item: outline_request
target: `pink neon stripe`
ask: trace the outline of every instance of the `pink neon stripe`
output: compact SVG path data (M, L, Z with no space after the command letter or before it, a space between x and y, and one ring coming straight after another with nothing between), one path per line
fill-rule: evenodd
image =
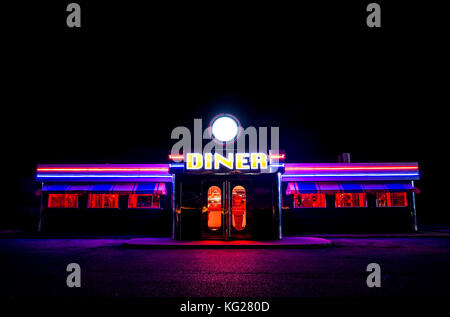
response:
M399 166L391 167L385 166L387 167L285 167L285 170L294 170L299 171L306 170L304 171L310 170L314 171L315 170L416 170L419 168L416 166Z
M51 171L49 172L58 171L109 171L161 171L168 172L168 168L37 168L38 173L39 172L44 171Z

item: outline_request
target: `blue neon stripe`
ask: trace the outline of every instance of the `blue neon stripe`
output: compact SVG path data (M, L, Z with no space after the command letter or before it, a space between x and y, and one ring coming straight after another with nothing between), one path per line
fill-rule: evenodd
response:
M53 175L55 174L47 175L37 174L36 178L88 178L92 177L93 178L114 178L118 177L125 178L149 178L153 177L157 178L161 177L170 178L173 176L169 175L91 175L81 174L77 175L71 174L63 174Z
M42 189L42 191L59 191L63 192L68 191L68 190L70 186L68 185L63 185L57 184L55 185L44 185Z
M381 176L379 177L388 176L419 176L419 173L398 173L392 174L394 173L384 174L376 174L366 173L362 174L360 173L357 173L353 174L284 174L283 177L340 177L342 176L346 177L365 176Z
M347 192L356 191L363 191L361 184L344 183L340 183L340 187L341 185L343 189L343 191L349 191Z
M90 191L103 192L108 192L112 191L113 184L94 184L90 189Z

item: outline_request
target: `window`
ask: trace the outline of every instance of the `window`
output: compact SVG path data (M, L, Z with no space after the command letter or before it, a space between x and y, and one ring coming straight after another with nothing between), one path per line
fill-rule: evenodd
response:
M404 207L408 206L406 192L393 192L395 193L389 192L378 192L376 195L376 206L379 207Z
M49 194L48 199L48 207L51 208L78 208L78 194Z
M336 207L367 207L366 193L337 193L335 197L336 197Z
M244 229L246 226L246 191L244 187L240 186L235 186L232 191L232 224L233 228L239 231Z
M88 207L89 208L118 208L118 206L119 194L89 194Z
M321 193L316 193L314 194L295 194L294 197L294 208L325 208L326 206L326 201L325 194Z
M160 208L159 197L158 195L148 194L130 194L129 197L128 204L128 208Z
M222 197L220 188L217 186L211 186L208 190L208 199L207 203L208 213L208 228L215 231L221 228L222 224L222 210L221 201Z

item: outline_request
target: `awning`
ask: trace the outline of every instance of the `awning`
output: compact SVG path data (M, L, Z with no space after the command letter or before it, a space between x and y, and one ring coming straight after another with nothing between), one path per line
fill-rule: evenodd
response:
M108 193L112 192L129 193L145 193L154 194L167 195L167 191L165 183L131 183L127 184L105 184L83 185L65 185L61 184L49 185L44 185L41 191L52 192L99 192Z
M286 195L296 194L301 193L325 193L348 192L359 192L384 191L401 192L415 190L415 189L411 184L405 183L347 183L325 182L289 182L286 191Z

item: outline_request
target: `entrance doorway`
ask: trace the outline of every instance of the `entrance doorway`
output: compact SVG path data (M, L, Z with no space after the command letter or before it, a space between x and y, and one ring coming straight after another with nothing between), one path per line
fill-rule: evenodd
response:
M204 174L186 174L176 174L174 186L173 217L174 239L185 240L228 240L232 239L237 240L245 239L268 240L281 238L281 218L279 177L275 174L234 174L230 175Z
M207 239L251 239L250 231L251 223L251 211L247 209L247 191L248 185L246 181L234 180L228 178L224 179L208 179L203 181L202 191L204 195L202 213L202 238Z

